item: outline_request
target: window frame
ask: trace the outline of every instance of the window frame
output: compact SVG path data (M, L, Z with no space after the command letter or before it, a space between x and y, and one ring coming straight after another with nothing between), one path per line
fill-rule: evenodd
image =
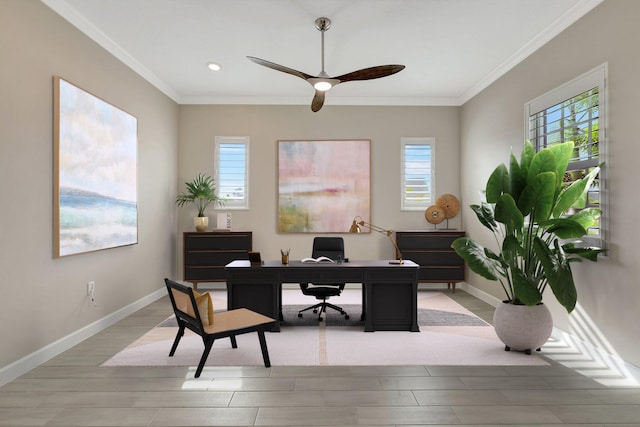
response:
M433 204L435 199L435 189L436 185L435 178L435 154L436 148L435 137L401 137L401 146L400 167L401 171L400 182L400 211L423 211ZM429 200L426 201L424 206L420 205L408 205L405 192L406 172L406 146L415 145L420 146L424 145L429 146L430 154L430 165L429 181L428 185L429 189Z
M602 212L600 219L600 233L596 236L584 236L581 240L585 246L593 246L606 249L608 247L609 213L607 167L606 167L608 147L608 64L604 63L530 101L525 104L524 113L524 125L525 140L530 139L531 132L530 125L530 117L544 110L562 103L594 88L598 87L598 164L604 164L599 173L599 208ZM573 169L581 169L580 161L569 163L574 165ZM537 141L532 142L537 151Z
M247 136L215 136L215 143L214 171L214 178L216 182L216 193L219 197L224 198L220 193L221 184L220 173L221 166L220 165L221 158L220 151L221 145L226 144L235 144L244 146L245 151L244 168L245 166L244 175L244 199L238 202L232 201L226 201L223 205L215 206L215 209L236 210L248 210L250 205L250 194L249 190L250 186L249 173L250 145L250 138Z

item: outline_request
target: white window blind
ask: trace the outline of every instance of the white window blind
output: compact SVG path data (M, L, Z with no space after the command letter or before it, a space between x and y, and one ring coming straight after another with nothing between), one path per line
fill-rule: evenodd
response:
M216 167L216 181L218 196L225 200L224 208L229 209L248 209L249 205L248 183L249 183L248 167L249 151L249 137L216 137L215 143L216 147L215 151Z
M528 139L533 143L537 150L557 144L570 141L574 143L574 152L563 181L568 185L574 181L583 177L604 161L604 152L606 148L606 142L604 130L605 92L606 66L602 66L535 100L526 105ZM582 239L586 245L593 246L606 247L605 237L607 214L607 207L605 199L604 167L587 192L584 207L593 207L601 209L603 213L598 224L588 230L588 236ZM576 208L566 213L573 213L581 209Z
M402 173L401 184L401 210L421 210L425 209L432 204L434 189L434 169L433 165L435 140L432 138L401 138L402 154L402 160L401 169Z

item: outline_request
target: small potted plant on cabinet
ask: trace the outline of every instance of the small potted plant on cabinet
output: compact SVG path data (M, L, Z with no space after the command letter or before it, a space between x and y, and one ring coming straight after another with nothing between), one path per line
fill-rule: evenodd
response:
M506 295L506 300L495 309L494 322L496 333L505 345L505 350L522 350L529 354L544 344L552 333L553 323L549 310L543 303L543 293L548 285L559 303L570 313L577 303L577 293L570 264L585 259L595 262L602 248L581 247L579 239L587 234L589 227L595 226L602 211L584 206L587 192L601 169L595 167L590 173L568 185L562 181L574 149L572 141L545 148L536 153L531 143L527 141L524 146L520 161L511 153L509 169L505 164L499 165L490 176L486 185L486 202L471 207L481 224L493 233L499 250L495 252L468 237L462 237L453 242L452 247L466 262L470 269L488 280L499 281ZM566 214L570 208L581 208L572 214Z
M194 218L194 225L197 231L201 232L206 231L208 224L208 218L204 213L208 205L212 203L220 205L224 205L224 200L217 196L215 186L215 180L211 177L203 174L199 174L191 181L185 183L186 187L186 192L181 193L176 200L176 204L181 207L187 204L192 204L196 205L198 212L198 216Z

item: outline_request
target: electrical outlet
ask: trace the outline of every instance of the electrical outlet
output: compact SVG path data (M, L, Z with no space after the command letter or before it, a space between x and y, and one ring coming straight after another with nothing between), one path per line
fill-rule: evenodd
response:
M89 281L87 284L87 295L92 297L95 291L95 281Z

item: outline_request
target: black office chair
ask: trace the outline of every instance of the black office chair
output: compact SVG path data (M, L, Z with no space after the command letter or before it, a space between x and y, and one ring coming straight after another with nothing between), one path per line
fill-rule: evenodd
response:
M307 283L300 283L300 287L304 295L313 296L321 302L299 311L298 317L302 317L304 311L313 310L313 313L318 313L318 320L322 322L322 314L326 312L327 307L331 308L337 311L347 319L349 319L349 315L340 307L327 302L327 299L332 296L339 296L344 288L346 283L314 285ZM337 262L341 262L344 258L344 242L342 237L315 237L313 243L312 257L316 258L321 256L325 256Z

